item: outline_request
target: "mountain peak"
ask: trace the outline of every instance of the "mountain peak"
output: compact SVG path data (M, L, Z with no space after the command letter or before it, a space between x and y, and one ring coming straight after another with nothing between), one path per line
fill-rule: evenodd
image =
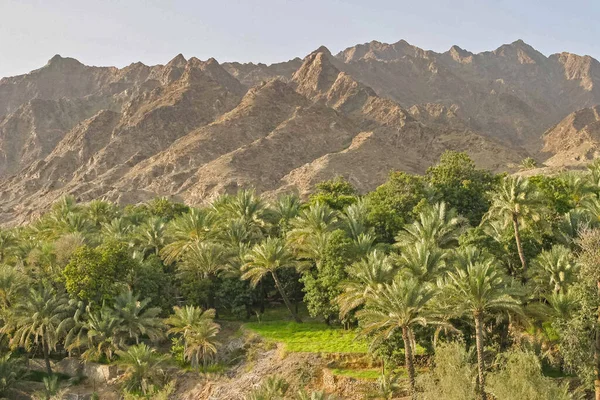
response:
M180 53L176 56L166 64L166 66L171 67L184 67L187 62L187 61L184 56Z
M326 46L322 45L319 47L310 54L310 55L314 54L323 53L328 56L330 56L332 55L330 51Z
M49 67L73 66L80 66L84 65L82 64L77 60L73 58L65 57L60 56L62 55L56 54L47 62L46 66Z

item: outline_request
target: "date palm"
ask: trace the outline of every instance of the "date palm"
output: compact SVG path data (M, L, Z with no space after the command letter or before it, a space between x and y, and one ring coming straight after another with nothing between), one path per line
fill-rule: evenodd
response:
M12 331L11 339L12 345L22 346L29 350L35 345L40 345L42 349L47 373L52 374L49 355L51 351L55 349L65 331L65 323L71 316L73 311L66 296L57 293L53 290L43 286L36 288L30 288L29 292L14 306L10 313L8 324L2 328L2 332Z
M216 283L215 281L221 272L229 269L230 265L229 261L231 255L224 247L216 243L208 242L196 242L189 246L181 262L178 267L178 272L180 277L185 280L208 279L211 283L208 306L215 309L214 291Z
M376 292L381 285L391 282L396 272L396 268L394 268L391 258L379 250L375 250L366 257L345 268L348 275L347 280L341 283L343 291L338 297L337 301L340 308L340 316L343 318L353 310L364 304L369 296Z
M198 307L190 306L181 307L174 307L174 314L165 320L165 323L171 327L167 333L180 335L184 343L184 357L191 362L193 366L198 366L201 360L206 367L206 363L217 351L218 344L216 337L220 330L220 325L214 322L215 312L212 308L205 311Z
M379 286L377 291L367 298L366 307L357 313L361 326L361 335L372 337L373 345L381 342L390 339L395 332L401 331L404 344L405 360L409 380L411 397L416 400L416 381L412 340L412 329L418 325L424 326L430 324L436 324L440 323L428 305L438 292L433 286L419 282L415 279L410 278L405 280L398 279L392 282Z
M445 300L450 304L454 305L456 316L467 315L473 319L475 325L479 388L481 398L485 400L485 364L483 355L484 343L484 321L488 315L501 312L521 313L521 305L515 294L515 290L511 288L511 283L500 271L494 259L482 256L480 260L472 259L463 263L457 263L454 271L447 273L447 280L444 288ZM463 260L469 260L469 257L464 257Z
M401 272L416 279L421 282L431 282L443 273L446 265L445 261L447 253L443 250L426 242L419 242L411 246L406 246L401 249L401 254L395 260L400 268Z
M279 196L271 205L269 208L269 218L276 227L278 232L284 236L290 228L290 222L299 215L301 206L300 198L293 194Z
M161 384L164 377L163 370L163 366L165 362L165 357L160 355L153 349L142 343L128 348L127 350L121 350L117 351L119 358L119 364L124 371L123 379L126 392L140 392L144 395L150 394L150 390Z
M521 230L530 224L541 220L542 205L541 194L532 187L527 179L522 177L506 176L499 186L494 192L490 194L492 200L490 208L484 217L484 221L491 220L498 220L505 226L512 225L515 240L522 268L523 274L527 273L527 263L523 249L521 239Z
M279 238L268 237L265 241L253 247L246 257L246 263L242 268L243 272L242 279L249 280L252 286L256 287L266 275L271 275L280 294L289 311L296 322L303 322L300 318L294 311L286 293L279 279L278 270L285 268L291 268L295 267L296 263L295 257L288 249L285 242Z
M536 257L533 262L533 267L531 272L536 281L543 287L550 286L552 292L564 292L568 285L575 281L578 271L578 266L571 251L567 248L561 245L555 245L549 250L545 250Z
M338 218L337 213L324 203L317 202L311 205L306 209L301 211L300 215L291 222L292 229L288 232L287 239L300 258L309 259L314 261L318 264L322 258L328 241L329 235L337 226Z
M151 253L153 253L158 256L160 254L160 250L164 247L166 240L165 233L166 225L163 219L159 217L152 217L137 228L134 234L135 243L141 248L144 255Z
M163 326L162 322L158 317L161 311L159 307L148 307L150 299L139 300L139 296L130 291L126 291L116 297L113 305L114 315L121 320L121 325L120 329L126 331L129 338L134 339L139 344L139 338L143 335L147 335L151 340L155 341L163 336Z
M406 226L400 231L396 237L396 245L400 247L411 246L419 242L442 248L450 247L456 244L459 236L463 233L467 226L467 220L457 214L456 210L452 208L448 209L445 203L441 202L431 206L427 206L424 210L420 212L417 218L413 223Z
M187 251L193 244L201 242L208 239L213 234L216 222L215 214L207 210L203 209L191 208L189 212L182 215L176 218L169 223L165 232L168 244L162 249L160 253L165 263L169 264L176 261L181 260Z

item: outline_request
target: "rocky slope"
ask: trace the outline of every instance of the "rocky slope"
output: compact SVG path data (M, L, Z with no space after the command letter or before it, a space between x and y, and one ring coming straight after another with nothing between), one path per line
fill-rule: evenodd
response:
M445 53L426 51L402 41L392 44L373 42L348 48L334 56L323 46L304 58L271 65L228 63L177 56L166 65L146 66L138 62L123 68L86 66L73 59L54 56L47 65L28 74L0 80L0 222L21 222L44 210L55 199L69 192L84 201L101 196L127 203L141 201L157 195L173 196L190 203L207 202L220 193L251 185L271 196L286 190L307 194L320 181L342 174L364 192L383 182L391 169L421 173L447 149L467 151L480 166L505 171L528 155L549 158L550 165L581 163L596 156L600 66L594 58L563 53L546 57L520 40L490 52L474 54L455 46Z

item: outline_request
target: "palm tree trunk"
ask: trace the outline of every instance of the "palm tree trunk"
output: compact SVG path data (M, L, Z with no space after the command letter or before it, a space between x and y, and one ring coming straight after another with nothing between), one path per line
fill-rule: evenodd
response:
M412 349L411 338L410 332L408 327L402 327L402 336L404 344L405 354L405 362L409 380L410 387L409 387L411 398L414 400L417 398L416 391L416 385L414 363L414 359Z
M49 357L49 348L47 343L46 340L42 339L42 347L43 353L46 369L48 375L52 375L52 370Z
M525 257L522 246L519 229L519 225L517 216L513 214L512 219L516 243L518 252L522 267L523 273L524 277L527 271L527 266Z
M274 280L277 288L281 295L288 309L292 315L295 321L299 323L302 323L302 321L299 317L294 311L290 302L284 291L282 286L275 271L272 271L271 273Z
M482 400L486 400L485 385L485 374L484 376L485 365L483 355L483 313L477 311L474 315L476 335L476 346L477 352L478 370L478 374L480 397Z

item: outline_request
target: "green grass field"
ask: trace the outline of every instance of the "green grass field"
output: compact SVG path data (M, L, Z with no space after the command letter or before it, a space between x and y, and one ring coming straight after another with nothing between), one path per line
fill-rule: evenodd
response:
M366 353L369 345L364 341L355 339L356 335L354 331L349 331L338 328L332 328L323 323L311 322L300 323L280 321L271 321L273 322L251 323L244 324L244 326L269 341L284 343L286 351L294 352L335 353Z

